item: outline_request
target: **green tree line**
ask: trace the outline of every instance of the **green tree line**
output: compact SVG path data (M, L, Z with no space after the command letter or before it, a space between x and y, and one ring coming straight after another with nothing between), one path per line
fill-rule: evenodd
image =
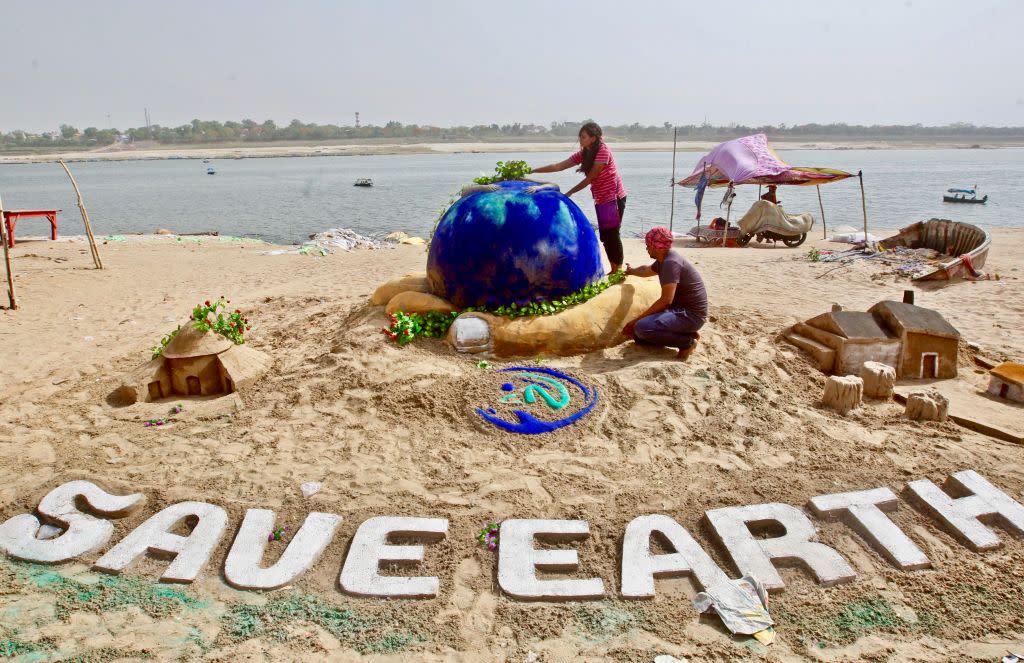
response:
M227 142L322 141L358 140L402 138L427 141L574 138L585 120L570 122L554 122L547 126L527 123L440 127L391 121L383 125L348 126L344 125L304 123L297 119L284 126L278 126L272 119L258 123L250 119L223 122L194 119L189 123L174 127L156 125L126 129L89 127L82 130L64 123L57 131L38 134L15 130L0 134L0 145L32 147L98 147L115 143L148 141L163 144L211 144ZM893 139L978 138L1024 138L1024 127L996 127L959 123L940 126L908 125L850 125L846 123L750 126L735 124L716 126L708 124L675 125L666 121L659 125L603 125L605 134L611 137L641 139L670 139L675 128L683 140L722 140L761 132L775 138L889 138Z

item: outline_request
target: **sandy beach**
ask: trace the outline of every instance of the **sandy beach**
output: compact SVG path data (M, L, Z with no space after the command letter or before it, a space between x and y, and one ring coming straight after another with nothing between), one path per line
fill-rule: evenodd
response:
M115 522L115 542L159 508L180 500L210 501L227 509L232 523L209 564L192 586L154 585L166 561L146 560L117 577L89 570L98 554L54 567L0 561L0 651L37 658L90 654L92 660L205 660L526 661L650 661L662 653L697 661L989 661L1024 648L1024 625L1018 605L1024 574L1024 542L999 530L1003 548L974 553L905 502L891 517L934 561L934 569L899 572L842 522L821 522L819 540L844 552L859 576L851 583L825 588L799 567L783 570L787 589L770 600L779 639L770 648L727 633L716 616L697 616L690 602L696 587L686 578L659 580L655 599L557 603L513 601L495 585L496 556L474 540L484 522L506 518L582 518L590 523L590 537L579 543L582 577L595 575L618 587L618 549L626 522L643 513L666 513L680 522L730 575L736 573L701 521L706 509L777 501L802 507L813 495L886 486L899 493L908 481L974 469L1020 501L1021 448L954 425L909 422L896 402L871 402L844 417L818 405L825 377L779 334L791 324L828 310L833 301L855 311L900 296L909 283L861 264L839 269L805 259L810 248L844 248L819 240L794 250L780 248L711 249L678 242L708 283L712 312L698 351L684 364L670 351L624 345L579 357L542 359L544 365L584 378L602 393L595 413L574 427L527 439L480 425L471 399L489 370L516 363L493 360L488 370L436 340L419 340L401 349L379 333L386 317L366 302L379 283L425 268L421 245L314 256L272 252L277 246L212 238L131 237L99 246L106 269L94 270L83 238L20 239L12 254L20 309L0 311L0 503L0 521L32 510L47 491L71 478L89 479L115 493L143 492L148 500L141 512ZM166 405L121 407L111 395L127 372L145 362L161 336L185 321L193 305L224 294L254 322L247 343L271 355L272 371L242 397L239 410L212 411L191 403L165 427L143 427L144 419L166 415ZM967 341L989 358L1024 360L1024 229L996 230L986 270L1001 279L915 288L918 304L939 310L962 334L960 373L966 381L982 379ZM445 516L452 525L415 572L440 577L440 593L434 600L392 601L349 597L337 589L338 570L357 525L376 515ZM344 516L336 537L316 566L287 588L262 594L231 589L219 574L223 557L246 508L271 508L293 528L313 509ZM628 240L627 263L647 259L640 241ZM300 484L322 482L322 491L305 499Z
M217 159L415 154L559 152L571 151L579 147L574 140L567 139L562 141L470 142L458 141L435 143L404 140L333 143L216 144L179 146L173 145L141 144L115 145L89 150L60 150L49 153L14 155L0 155L0 163L42 163L63 160L67 162L172 159ZM1024 147L1024 142L1012 139L980 143L975 139L925 140L901 140L859 139L843 140L825 139L790 140L772 139L778 149L820 150L889 149L991 149ZM607 141L618 151L628 152L645 151L672 151L672 140L625 140L610 136ZM706 141L679 140L675 148L682 152L705 152L718 143L712 140Z

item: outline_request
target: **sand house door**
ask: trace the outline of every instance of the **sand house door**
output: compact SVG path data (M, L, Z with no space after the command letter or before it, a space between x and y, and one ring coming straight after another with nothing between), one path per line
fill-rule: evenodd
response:
M937 378L938 366L938 353L922 353L921 378Z
M199 378L195 376L187 376L186 380L187 384L188 391L188 395L201 395L201 384Z

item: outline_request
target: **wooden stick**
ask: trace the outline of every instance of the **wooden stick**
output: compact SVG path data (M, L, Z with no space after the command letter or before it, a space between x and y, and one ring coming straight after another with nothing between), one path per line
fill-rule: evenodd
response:
M858 177L860 181L860 186L862 197L862 204L864 223L864 233L865 247L867 246L868 236L868 219L866 209L866 200L864 190L862 171L858 171Z
M675 195L676 159L677 128L674 128L673 137L673 147L672 170L671 193L670 227L670 232L674 230L674 201Z
M12 270L9 253L8 238L6 228L6 222L4 218L2 200L0 200L0 241L3 245L4 256L8 283L8 289L10 309L14 310L18 309L15 293Z
M96 269L103 269L102 264L92 231L90 222L87 211L78 186L72 174L63 160L57 161L62 166L70 180L76 193L78 206L83 220L90 246L91 251Z
M825 215L823 207L822 198L820 192L820 185L817 185L816 187L822 219L823 233L823 239L827 239L827 231L826 226Z

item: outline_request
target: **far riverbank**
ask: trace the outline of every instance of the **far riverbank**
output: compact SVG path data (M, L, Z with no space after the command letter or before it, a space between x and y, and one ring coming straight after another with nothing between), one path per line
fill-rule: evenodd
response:
M230 159L259 158L473 153L558 152L575 149L576 142L568 140L510 142L416 142L399 140L392 142L286 142L269 144L234 143L210 145L123 145L76 151L63 150L52 152L0 156L0 163L42 163L63 160L67 162L181 159ZM792 150L998 149L1024 147L1024 140L1012 139L979 143L970 138L942 140L893 140L889 139L827 140L771 140L777 149ZM619 152L649 152L672 151L672 140L635 141L609 137L608 142ZM716 145L717 141L679 141L676 149L681 152L704 152Z

